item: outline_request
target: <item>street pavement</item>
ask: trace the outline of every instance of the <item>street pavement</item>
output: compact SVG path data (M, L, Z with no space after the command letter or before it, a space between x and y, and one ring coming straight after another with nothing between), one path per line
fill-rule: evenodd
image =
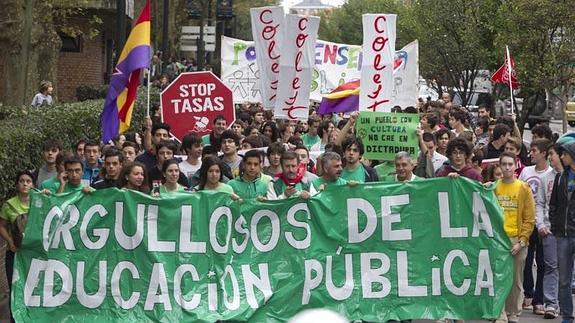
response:
M519 323L557 323L561 322L561 317L559 317L555 319L544 319L542 315L536 315L531 311L524 311L522 315L519 318ZM470 321L465 321L465 323L486 323L490 321L483 320L485 321L479 320L472 320ZM412 322L423 323L432 323L436 321L426 320L416 320Z

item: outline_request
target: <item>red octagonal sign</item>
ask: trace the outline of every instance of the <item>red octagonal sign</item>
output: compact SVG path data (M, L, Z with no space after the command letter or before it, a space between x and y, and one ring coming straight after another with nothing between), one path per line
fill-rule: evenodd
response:
M170 125L172 135L181 141L187 133L192 132L200 136L210 133L213 127L213 120L219 115L223 115L227 121L227 125L232 125L235 120L235 111L233 103L232 91L216 76L212 72L206 71L200 72L192 72L182 73L161 93L162 121Z

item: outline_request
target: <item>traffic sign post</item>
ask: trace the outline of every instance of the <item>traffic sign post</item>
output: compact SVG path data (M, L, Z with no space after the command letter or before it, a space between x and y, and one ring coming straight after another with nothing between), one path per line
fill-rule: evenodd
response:
M222 115L227 120L227 124L230 125L235 121L235 111L233 103L232 91L216 76L212 72L206 71L196 72L181 73L161 94L161 111L162 121L170 125L172 135L180 141L187 133L192 132L200 136L211 133L213 126L213 121L217 116Z

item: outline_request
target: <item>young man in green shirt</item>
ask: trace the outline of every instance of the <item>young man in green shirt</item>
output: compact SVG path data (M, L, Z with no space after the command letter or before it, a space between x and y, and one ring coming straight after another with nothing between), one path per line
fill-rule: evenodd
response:
M312 146L318 143L321 139L318 134L318 129L320 122L320 120L316 118L310 118L308 121L308 132L302 136L302 139L305 147L309 150L310 150Z
M60 185L58 189L57 193L66 193L81 190L85 187L82 184L82 178L84 170L83 168L84 164L80 158L76 156L70 156L63 161L65 172L65 176L60 177ZM87 185L85 191L90 191L90 187Z
M361 139L353 135L350 135L345 138L342 144L342 149L344 152L345 166L342 172L341 177L346 180L353 180L359 183L373 182L378 181L378 177L377 173L373 168L365 166L360 161L364 152L364 146Z
M268 185L272 177L261 173L262 156L259 150L250 150L243 155L243 163L244 167L242 175L226 183L231 186L236 194L241 198L245 200L250 199L264 197L267 195Z

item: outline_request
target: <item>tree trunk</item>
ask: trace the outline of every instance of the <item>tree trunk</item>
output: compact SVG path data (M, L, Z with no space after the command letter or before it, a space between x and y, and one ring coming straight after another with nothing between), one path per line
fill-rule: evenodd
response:
M5 0L0 15L1 26L0 31L0 59L3 63L4 71L1 81L6 94L0 100L7 105L27 105L31 102L33 95L38 92L39 81L44 80L52 81L57 92L56 80L60 40L56 32L51 13L53 9L47 0Z

